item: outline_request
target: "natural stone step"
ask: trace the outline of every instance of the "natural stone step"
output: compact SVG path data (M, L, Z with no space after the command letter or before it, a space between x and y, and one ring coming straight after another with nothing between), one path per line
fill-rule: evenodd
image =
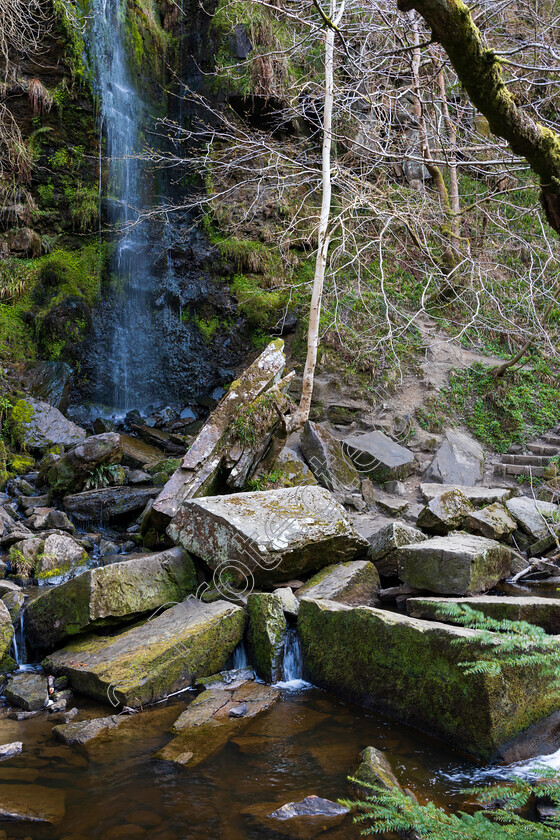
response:
M553 457L560 454L560 448L559 446L540 444L528 444L527 449L534 454Z
M414 455L411 451L400 445L380 431L374 431L364 434L356 434L345 439L342 444L343 452L352 460L360 474L371 477L375 481L382 482L394 479L404 478L414 471L415 465Z
M539 720L558 708L560 697L557 690L549 692L553 678L535 674L535 669L504 666L500 674L480 673L467 675L459 663L488 657L488 648L482 644L480 631L426 621L370 607L349 607L330 601L303 599L300 605L298 629L302 644L307 677L316 685L368 708L373 708L442 739L445 743L485 759L491 758L501 746Z
M246 621L245 612L239 607L223 601L206 604L193 598L189 598L145 623L111 636L87 636L48 656L43 663L44 670L57 676L66 675L73 689L114 707L126 705L136 708L164 698L172 692L192 685L196 678L222 670L228 658L242 638Z
M540 478L544 477L545 467L522 465L503 464L501 465L497 465L495 472L498 475L506 476L515 475L522 475L536 477Z
M548 434L543 436L543 441L547 444L553 446L560 447L560 436L556 434Z
M541 466L545 467L549 464L550 460L549 456L533 455L523 455L511 454L513 455L504 454L502 457L502 463L510 465L521 465L534 466L538 467Z

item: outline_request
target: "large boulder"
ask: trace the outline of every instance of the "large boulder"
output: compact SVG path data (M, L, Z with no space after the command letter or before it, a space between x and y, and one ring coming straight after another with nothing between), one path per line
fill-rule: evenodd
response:
M260 584L291 579L333 563L351 560L367 552L368 542L355 531L342 507L326 489L316 486L300 487L186 500L166 531L172 540L206 561L215 572L216 582L226 576L236 584L252 587L252 581Z
M316 574L303 586L296 590L295 594L298 599L305 598L326 599L352 605L372 605L376 602L380 585L379 575L375 566L367 560L356 560L326 567Z
M464 520L474 509L471 503L460 490L456 489L444 493L432 499L420 512L417 518L417 526L433 534L444 535L460 527Z
M37 673L30 673L22 672L14 675L10 680L4 691L7 701L27 711L33 711L42 710L47 705L48 699L48 685L46 677Z
M196 678L221 670L243 637L247 615L240 607L224 601L205 604L191 597L142 624L110 636L87 636L48 656L43 663L44 670L56 676L66 675L73 689L115 707L126 705L137 708L163 699L173 692L193 684Z
M306 460L311 470L320 484L335 493L344 495L360 491L360 478L355 466L343 449L341 443L335 438L323 427L311 421L307 421L301 435L301 447Z
M67 419L56 407L32 398L26 400L21 399L16 402L11 410L9 420L12 436L28 448L34 450L43 450L55 445L61 445L66 448L76 445L86 438L86 431Z
M429 468L426 477L428 481L439 482L443 484L452 484L472 486L481 483L483 478L483 471L484 453L481 445L475 439L464 433L453 430L446 430L445 438Z
M25 391L31 393L34 397L55 407L61 411L65 411L69 405L72 388L73 372L71 367L67 363L59 361L40 361L27 363L24 375Z
M334 602L304 599L299 606L298 629L302 643L307 676L314 684L367 707L376 709L400 721L440 738L450 745L484 759L492 757L500 746L558 707L560 696L552 687L552 679L542 675L537 666L522 668L504 665L501 674L484 673L466 674L460 662L476 662L488 655L488 648L482 644L480 631L426 621L369 607L348 607Z
M427 539L426 535L417 529L399 522L391 522L374 531L368 538L370 545L368 556L375 566L380 575L390 577L398 575L398 568L399 550L401 546L423 541Z
M481 612L485 616L498 620L523 621L542 628L548 633L554 635L560 635L560 601L553 598L530 596L482 596L455 598L439 598L417 597L407 599L406 607L408 614L414 617L453 623L459 623L458 619L451 617L445 613L445 605L464 605Z
M188 593L196 590L196 577L193 563L189 555L180 548L174 548L163 552L143 555L137 558L88 570L69 581L48 591L31 601L25 613L25 623L28 642L36 649L51 650L70 636L125 622L169 604L182 601Z
M268 682L276 682L281 678L284 646L287 633L287 623L284 613L282 597L275 593L252 593L247 600L247 607L249 618L247 638L249 658L261 678Z
M88 561L89 557L83 546L70 536L59 534L51 534L44 541L42 552L38 555L35 570L38 577L42 578L57 577L71 574L81 567Z
M526 532L535 542L546 538L551 535L552 530L560 524L560 506L546 501L539 501L529 497L522 496L509 499L505 503L509 513L517 522L522 530Z
M441 537L435 537L423 542L401 547L399 562L399 576L402 581L418 589L447 595L470 595L486 591L509 574L511 566L511 555L509 550L498 542L483 537L462 533Z
M408 476L415 469L414 453L397 443L380 431L373 431L365 434L354 435L345 439L342 444L344 452L350 457L360 474L366 475L378 482L383 482Z
M121 515L143 510L148 502L156 497L159 491L159 487L129 486L118 486L86 491L64 497L63 503L68 513L80 522L88 523L109 521Z
M134 468L143 468L156 464L165 460L165 455L162 450L138 438L124 434L120 434L120 447L123 453L123 463L128 466Z
M89 437L69 451L49 468L47 472L47 480L53 490L60 493L69 493L83 489L86 480L94 475L100 468L119 463L122 457L122 451L120 445L120 436L113 431Z

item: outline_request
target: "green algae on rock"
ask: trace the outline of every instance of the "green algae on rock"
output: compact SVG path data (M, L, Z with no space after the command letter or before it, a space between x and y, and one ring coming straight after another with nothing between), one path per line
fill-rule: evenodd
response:
M481 673L467 675L459 663L474 662L488 654L488 649L481 644L479 631L417 619L369 607L349 607L330 601L303 599L300 604L298 628L302 643L307 676L314 684L368 708L376 709L400 721L437 737L457 748L484 759L492 757L502 745L557 708L560 697L552 688L552 679L547 686L537 665L520 668L504 665L500 674Z
M51 650L62 641L71 636L93 630L98 627L114 625L128 621L168 604L181 601L197 587L193 562L189 555L180 548L174 548L160 553L148 554L129 560L91 569L39 596L30 603L25 615L26 632L31 645L41 650Z
M67 676L71 686L74 690L115 707L126 705L136 708L156 702L173 692L191 686L198 677L222 670L230 656L243 637L246 621L245 610L221 600L207 605L191 597L143 623L110 636L89 635L48 656L42 663L47 673Z
M315 575L303 586L296 590L297 599L307 598L332 600L350 605L373 605L377 599L380 583L379 575L375 566L367 560L358 560L345 563L327 566Z
M269 682L276 682L280 678L282 671L283 648L287 632L287 623L284 613L282 598L275 593L252 593L247 600L249 619L247 640L249 657L259 676Z

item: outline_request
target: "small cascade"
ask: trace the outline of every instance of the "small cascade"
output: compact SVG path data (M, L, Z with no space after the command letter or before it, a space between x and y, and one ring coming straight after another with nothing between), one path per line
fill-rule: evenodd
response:
M25 670L27 665L27 650L26 645L24 624L23 611L21 611L19 615L19 620L15 625L15 631L12 643L12 655L18 666L19 670Z
M278 687L292 690L296 690L310 687L310 683L306 682L303 678L303 658L300 641L295 626L289 626L284 645L283 660L283 668L282 681L275 683Z
M233 653L233 669L245 669L250 667L244 641L242 640L235 649Z

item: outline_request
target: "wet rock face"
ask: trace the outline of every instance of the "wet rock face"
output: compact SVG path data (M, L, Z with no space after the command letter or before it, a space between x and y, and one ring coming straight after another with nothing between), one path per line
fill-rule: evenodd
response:
M249 618L248 631L248 647L249 657L260 677L268 682L277 682L281 677L284 644L287 633L287 623L284 613L282 598L276 593L252 593L247 600L247 606Z
M152 612L165 605L182 601L188 593L196 589L196 577L191 557L179 547L164 552L144 555L134 559L126 560L86 571L71 580L44 593L30 603L25 615L28 640L33 647L43 650L51 650L68 637L104 626L123 623L148 612Z
M39 674L31 673L17 673L9 682L4 692L6 697L9 702L27 711L35 711L43 709L47 703L48 695L47 678Z
M195 599L188 599L140 625L111 636L87 636L48 656L42 665L48 673L67 676L72 688L103 703L117 707L126 705L136 708L162 699L172 692L191 685L197 677L220 671L243 637L246 620L245 612L239 607L223 601L205 604Z
M399 576L402 581L418 589L442 594L457 595L470 595L486 591L509 574L511 567L511 555L509 549L497 542L481 537L462 533L441 537L435 537L417 544L404 546L400 549L399 568Z
M550 677L535 674L533 669L505 667L500 675L466 674L459 663L487 656L487 649L481 644L479 631L450 626L436 622L425 621L369 607L347 607L333 602L303 599L300 605L298 629L302 643L307 676L315 684L367 707L377 709L444 740L448 744L485 759L495 754L498 748L558 707L558 695L548 691Z
M219 577L227 574L237 585L246 586L252 580L258 583L286 580L336 562L352 560L366 553L368 544L352 527L343 509L326 489L314 486L219 496L185 501L167 531L172 540L206 561Z

